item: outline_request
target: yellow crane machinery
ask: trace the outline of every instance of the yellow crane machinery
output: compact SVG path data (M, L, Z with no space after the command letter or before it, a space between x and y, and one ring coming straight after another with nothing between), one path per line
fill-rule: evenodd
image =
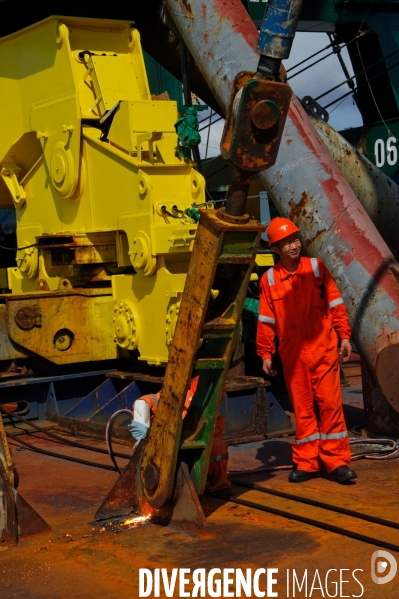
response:
M247 196L255 174L275 164L291 98L291 89L280 77L281 59L287 55L299 16L300 0L285 0L285 9L267 7L265 31L259 42L260 57L257 72L239 72L235 78L221 145L223 157L232 165L233 177L224 208L193 212L192 207L210 207L205 200L204 180L189 161L180 160L175 125L177 114L176 103L150 97L138 32L125 22L53 17L0 41L1 115L3 131L0 141L1 208L15 207L17 215L17 267L8 269L8 293L3 294L3 353L36 354L57 365L118 357L137 348L141 359L155 365L167 363L160 399L147 438L140 439L131 458L95 515L98 520L137 511L164 525L171 521L197 529L207 525L198 498L205 490L217 415L226 387L226 379L239 335L239 323L255 259L264 227L245 212ZM12 463L0 459L0 491L10 499L0 510L0 536L10 544L16 542L21 510L16 499ZM192 376L196 375L198 386L185 417L182 412ZM31 511L30 519L40 531L47 526ZM281 48L268 47L281 38L281 28L288 40ZM82 399L96 405L99 389ZM0 453L6 457L8 448L6 439ZM276 9L284 24L276 26ZM112 398L104 407L112 408Z
M0 40L0 208L15 208L17 217L17 265L7 270L7 290L0 305L0 360L37 355L57 365L119 358L137 349L141 359L155 365L166 364L173 336L197 225L185 210L205 203L205 182L190 161L179 158L177 137L174 126L178 116L176 102L151 97L138 32L128 21L52 17Z

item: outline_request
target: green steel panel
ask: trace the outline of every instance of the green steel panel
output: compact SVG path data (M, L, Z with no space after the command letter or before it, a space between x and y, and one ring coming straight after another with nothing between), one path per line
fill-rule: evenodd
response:
M337 20L338 16L334 6L331 0L324 0L326 1L318 0L316 3L315 0L304 0L303 7L301 13L301 20L312 21L321 21L334 22ZM255 20L262 20L264 15L265 9L267 5L267 0L248 0L248 8L250 16Z
M144 58L151 95L152 94L158 95L166 91L167 91L170 99L177 101L179 114L183 114L183 100L182 83L158 63L148 54L144 51Z
M336 22L338 19L338 14L336 8L336 1L335 3L330 0L319 1L315 2L314 0L304 0L302 9L300 17L301 20L312 21L310 20L319 21Z
M264 15L266 6L267 4L267 0L248 0L248 7L249 13L253 20L262 20Z
M377 11L382 10L396 10L399 5L399 0L372 0L373 8L370 12L369 4L371 4L370 0L316 0L304 0L302 9L300 19L304 21L325 21L329 22L344 21L354 21L353 13L359 10L359 23L362 22L364 17ZM254 20L259 20L263 19L265 8L267 4L267 0L247 0L249 13Z
M341 131L340 134L350 142L353 146L357 147L366 155L368 159L379 167L388 176L395 181L399 182L399 142L399 118L386 121L386 126L382 123L374 124Z

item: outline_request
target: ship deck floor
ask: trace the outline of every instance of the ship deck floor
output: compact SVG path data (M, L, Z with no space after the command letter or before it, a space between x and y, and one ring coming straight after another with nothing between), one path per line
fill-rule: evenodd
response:
M311 597L326 597L325 575L330 570L328 592L334 596L334 581L344 580L341 591L338 583L338 596L362 596L368 599L397 597L397 582L393 581L383 586L372 582L370 574L371 555L378 547L292 520L210 497L201 499L208 523L206 535L200 537L169 527L165 528L150 524L132 527L115 523L100 525L94 522L95 511L116 479L117 473L61 460L28 451L19 451L14 444L12 454L20 476L19 492L51 526L52 532L20 541L18 546L0 549L0 578L1 598L8 599L130 599L139 597L139 568L191 568L242 568L278 568L277 583L273 589L281 597L292 597L292 573L294 569L300 582L308 571L308 589L296 590L295 597L308 596L317 569L324 591L314 587ZM398 495L399 459L386 461L359 460L354 465L359 476L355 484L341 485L322 478L299 485L288 484L286 471L261 471L245 475L245 479L278 490L296 494L398 522ZM391 543L398 543L398 531L350 517L239 487L233 487L235 496L338 526ZM230 447L230 468L238 471L290 463L290 437ZM360 378L356 373L349 378L351 386L343 389L348 428L362 422L362 399ZM32 442L47 449L106 463L108 457L64 446L54 441L41 439L38 433ZM260 590L266 590L266 576L260 576ZM351 575L354 569L364 591ZM290 587L287 593L287 569L290 574ZM101 443L86 439L89 444ZM18 444L18 437L11 442Z

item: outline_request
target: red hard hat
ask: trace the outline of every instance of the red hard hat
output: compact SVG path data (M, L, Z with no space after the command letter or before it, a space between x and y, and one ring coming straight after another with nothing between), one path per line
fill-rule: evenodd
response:
M294 233L299 232L299 228L294 224L294 222L286 218L281 217L277 217L272 219L267 229L267 234L268 240L270 245L274 244Z

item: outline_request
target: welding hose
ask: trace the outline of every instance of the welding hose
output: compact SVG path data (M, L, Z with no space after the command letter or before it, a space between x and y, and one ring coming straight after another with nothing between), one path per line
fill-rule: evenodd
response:
M392 452L387 455L375 457L375 453L383 453L387 450L374 450L372 454L365 452L362 454L357 454L361 457L353 456L352 459L359 459L362 457L369 459L393 459L399 456L399 440L394 437L386 437L382 438L374 437L363 437L361 431L365 426L364 424L360 424L355 426L351 429L351 433L352 433L358 437L357 439L351 439L349 444L355 445L353 444L365 445L369 444L384 445L391 443ZM357 431L360 429L360 432Z
M108 454L116 469L120 475L121 471L115 460L115 454L113 450L112 445L111 437L113 425L116 419L120 414L124 413L129 415L133 420L134 416L132 411L125 408L115 412L110 418L107 423L105 437L107 449ZM131 456L124 456L130 459Z
M388 449L381 448L380 450L374 451L370 454L368 449L366 453L352 455L352 462L363 458L367 459L378 460L383 460L394 459L399 457L399 445L397 441L393 439L377 438L370 438L366 438L358 439L350 439L350 446L357 445L391 445ZM381 455L375 455L375 453L383 454Z

